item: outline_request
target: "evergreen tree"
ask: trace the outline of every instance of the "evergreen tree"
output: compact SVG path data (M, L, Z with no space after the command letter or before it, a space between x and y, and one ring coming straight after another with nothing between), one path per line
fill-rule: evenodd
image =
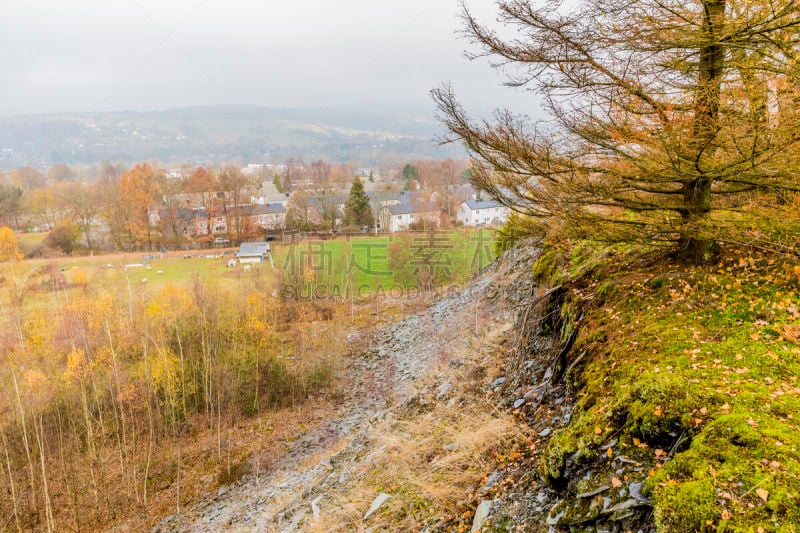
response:
M360 226L373 224L373 213L369 202L369 198L365 192L360 178L356 176L351 187L350 195L345 205L345 217L347 225L355 225Z
M473 159L471 182L511 208L536 219L560 238L570 235L613 241L640 241L670 245L686 263L700 263L714 258L720 240L739 241L753 221L778 202L775 194L800 192L798 148L800 144L800 5L794 0L753 1L741 0L585 0L565 3L528 0L497 0L503 32L482 24L465 8L465 31L480 48L475 57L492 56L510 72L509 84L539 92L552 121L533 124L509 111L496 113L496 122L474 120L466 114L449 85L433 92L451 139L461 139ZM773 222L766 220L756 238L771 230Z
M417 180L418 178L418 171L416 167L410 164L406 164L402 171L402 175L406 181L404 188L404 190L412 190L412 181Z

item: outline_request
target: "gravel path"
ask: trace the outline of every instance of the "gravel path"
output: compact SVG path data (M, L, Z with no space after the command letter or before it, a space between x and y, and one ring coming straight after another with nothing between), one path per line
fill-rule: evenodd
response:
M305 521L320 512L320 502L339 492L346 484L348 475L359 461L369 460L372 449L366 438L372 420L382 417L389 405L401 404L416 395L415 383L437 366L446 363L465 349L473 335L472 328L478 313L483 317L499 312L494 305L486 303L485 295L499 274L490 270L466 289L441 299L424 311L384 328L372 338L367 352L353 360L348 371L353 384L348 399L329 423L311 431L293 443L292 449L257 480L251 475L230 486L225 488L180 513L166 518L154 531L302 531Z

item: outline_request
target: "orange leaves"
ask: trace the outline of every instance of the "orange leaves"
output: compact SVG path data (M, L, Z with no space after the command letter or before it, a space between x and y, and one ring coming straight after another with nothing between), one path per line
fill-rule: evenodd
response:
M778 332L783 340L797 344L800 344L800 324L793 324L791 325L787 324L778 330Z

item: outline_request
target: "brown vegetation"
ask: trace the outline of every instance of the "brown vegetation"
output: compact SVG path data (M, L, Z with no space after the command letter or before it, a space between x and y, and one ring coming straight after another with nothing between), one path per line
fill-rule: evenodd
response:
M298 426L319 421L335 396L335 362L345 349L346 320L336 321L331 312L311 304L278 301L270 296L274 288L264 281L239 285L239 290L223 289L197 279L187 287L169 286L150 296L140 287L98 287L88 283L85 274L68 288L57 268L46 269L26 279L7 283L10 298L3 297L3 336L0 346L0 420L2 472L0 507L6 529L77 530L95 529L138 514L140 524L178 508L202 492L262 468L278 453L281 440L291 439ZM313 404L305 404L311 395L316 399Z

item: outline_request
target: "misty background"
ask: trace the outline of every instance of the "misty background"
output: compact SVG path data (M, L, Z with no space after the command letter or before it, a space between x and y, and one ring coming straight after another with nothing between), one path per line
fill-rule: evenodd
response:
M433 138L441 132L428 91L444 82L452 83L467 109L485 116L494 108L509 106L522 113L536 114L535 99L519 90L502 87L502 77L483 60L469 61L463 56L470 43L458 36L460 6L457 0L407 0L400 2L357 0L301 0L290 2L242 0L113 0L31 1L7 0L0 24L0 64L5 82L0 89L0 167L25 165L44 166L60 161L86 163L103 159L128 161L151 157L172 160L270 159L305 154L341 161L381 152L400 152L415 156L439 156L460 153L458 147L438 148ZM495 3L482 0L469 5L483 20L495 19Z

